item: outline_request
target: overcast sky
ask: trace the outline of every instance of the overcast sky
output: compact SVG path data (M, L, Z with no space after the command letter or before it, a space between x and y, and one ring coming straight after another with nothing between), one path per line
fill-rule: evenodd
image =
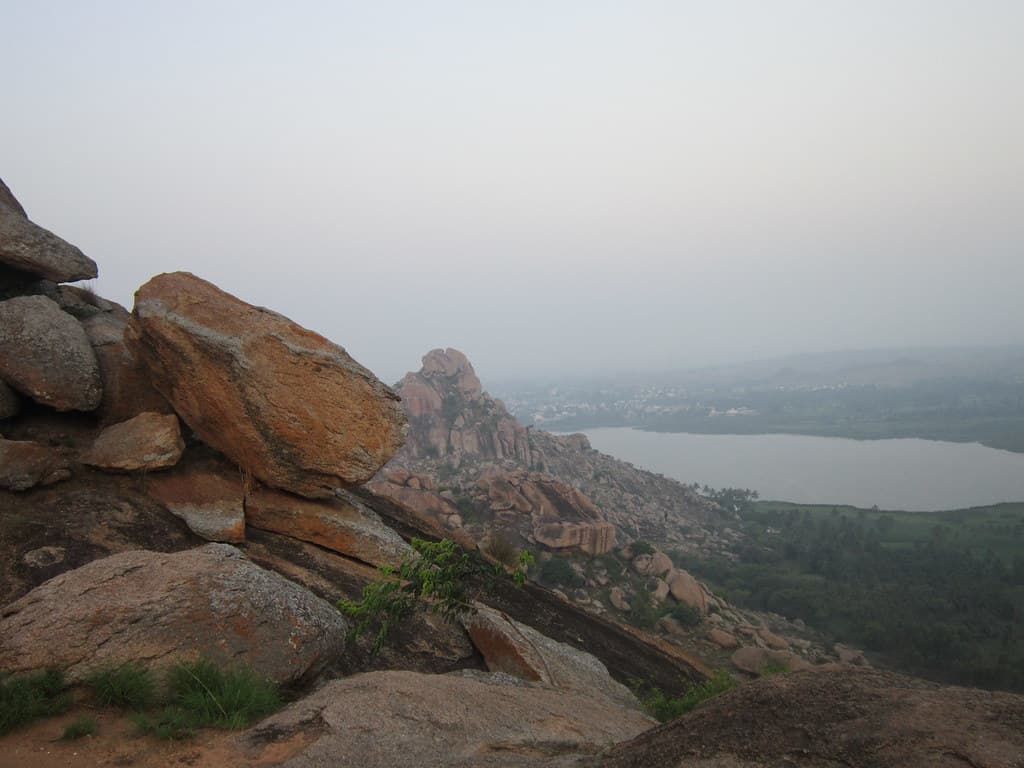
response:
M1024 2L1009 0L665 2L531 1L400 2L0 1L0 52L5 77L0 118L0 173L36 221L80 246L101 265L97 291L130 307L134 289L159 271L190 270L248 301L271 307L338 342L387 381L395 380L433 346L456 346L470 355L483 379L531 374L678 368L797 352L882 346L1024 343Z

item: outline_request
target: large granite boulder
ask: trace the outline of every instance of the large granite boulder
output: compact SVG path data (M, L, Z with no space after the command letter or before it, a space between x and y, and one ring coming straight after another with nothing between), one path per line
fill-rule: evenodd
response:
M67 282L95 278L98 273L96 264L77 248L54 234L30 221L23 208L4 183L0 179L0 263L19 271L46 278L58 282Z
M38 402L61 411L76 410L93 411L100 404L102 389L97 360L83 328L75 318L61 310L55 302L43 295L17 297L0 302L0 377L15 388Z
M265 758L285 768L358 765L364 768L420 768L424 766L507 767L575 764L574 757L595 753L608 745L633 736L653 726L653 720L635 710L621 708L605 697L529 684L511 677L468 671L443 675L426 675L402 670L361 674L337 680L260 723L241 738L250 764L261 764Z
M313 675L343 649L348 624L335 608L301 587L248 561L237 549L225 544L209 544L174 554L139 551L126 552L95 561L51 579L0 611L0 669L16 672L57 666L65 669L70 680L79 680L98 667L137 662L156 669L201 655L225 662L245 662L260 674L281 683L295 682Z
M402 444L406 422L396 394L337 345L270 310L245 303L192 274L178 272L156 276L138 290L128 334L131 343L148 368L152 382L196 434L265 484L310 497L330 497L336 488L368 481Z

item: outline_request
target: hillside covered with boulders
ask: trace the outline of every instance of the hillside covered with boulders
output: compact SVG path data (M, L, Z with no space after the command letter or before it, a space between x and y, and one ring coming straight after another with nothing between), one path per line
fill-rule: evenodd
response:
M45 730L0 732L0 765L58 766L73 756L80 765L306 766L805 765L883 765L890 755L909 765L1022 765L1024 698L931 686L861 668L858 655L824 648L781 619L738 611L673 562L667 551L709 548L733 535L728 514L692 490L596 453L580 438L527 431L484 391L465 357L452 350L428 353L423 368L392 389L325 337L186 272L158 274L139 288L131 311L72 283L97 277L98 266L79 249L32 221L9 189L0 181L0 689L26 675L57 669L70 685L68 707L92 707L83 691L99 671L132 667L159 677L187 661L248 670L281 690L282 709L218 742L216 748L152 747L153 735L126 741L114 752L91 752L89 739L57 746ZM423 563L423 542L447 542L475 568L459 584L473 599L454 615L413 609L399 616L378 647L346 609L389 572ZM735 678L748 681L771 669L793 671L746 683L658 729L636 692L680 698L730 662ZM526 551L536 559L521 587L504 572L508 553ZM641 605L659 620L647 629L635 619ZM956 723L929 722L930 706Z

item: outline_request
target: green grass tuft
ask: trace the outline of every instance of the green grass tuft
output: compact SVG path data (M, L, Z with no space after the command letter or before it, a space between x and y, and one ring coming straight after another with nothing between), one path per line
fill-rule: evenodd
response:
M276 686L244 668L223 669L211 661L199 660L194 662L178 664L169 670L167 681L170 697L169 705L156 715L140 715L135 718L135 725L140 732L152 734L161 739L178 739L190 737L197 728L208 727L231 729L242 729L278 709L281 703Z
M80 716L68 724L65 728L61 737L64 740L75 740L87 736L94 735L98 729L98 724L94 717L88 716Z
M0 673L0 735L40 718L51 716L65 711L71 706L71 699L62 671L55 669L49 669L44 671L14 676Z
M130 664L98 670L87 677L85 682L100 705L117 707L123 709L143 710L151 706L156 699L156 686L152 674L141 665Z

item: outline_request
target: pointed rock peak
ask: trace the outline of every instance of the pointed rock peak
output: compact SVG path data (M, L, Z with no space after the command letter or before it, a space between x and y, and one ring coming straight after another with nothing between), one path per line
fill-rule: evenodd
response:
M22 206L1 178L0 181L0 206L15 214L19 215L23 218L27 218L27 214Z
M482 385L474 370L472 365L464 353L453 348L443 349L438 348L430 351L422 359L422 367L419 374L428 378L442 377L455 380L455 386L465 394L480 394L482 390Z

